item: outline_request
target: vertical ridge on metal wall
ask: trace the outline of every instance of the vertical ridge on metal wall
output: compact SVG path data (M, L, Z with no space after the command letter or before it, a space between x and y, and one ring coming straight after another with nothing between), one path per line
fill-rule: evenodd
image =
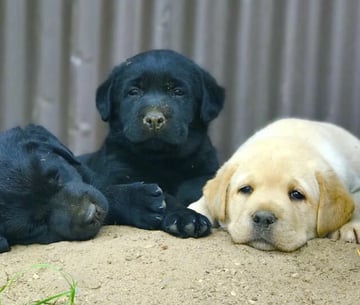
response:
M2 126L10 126L19 124L27 119L24 107L24 102L28 89L26 75L26 37L27 17L26 19L27 6L24 1L7 1L2 4L2 14L4 17L1 22L3 27L1 44L2 54L2 71L1 113L1 122Z

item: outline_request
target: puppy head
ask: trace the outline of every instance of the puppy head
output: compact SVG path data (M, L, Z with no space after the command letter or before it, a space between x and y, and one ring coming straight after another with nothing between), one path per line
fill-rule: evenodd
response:
M30 166L27 171L31 173L31 197L33 202L43 205L42 209L47 212L48 231L61 240L85 240L94 236L99 230L105 218L108 208L108 202L101 192L84 181L82 174L86 169L85 165L81 164L69 149L68 149L58 140L51 134L39 126L30 125L24 129L26 140L24 140L24 147L29 157L31 156Z
M14 128L0 134L0 223L4 222L4 228L10 244L15 243L41 242L54 240L73 239L85 239L94 235L99 229L108 207L106 199L100 192L84 182L78 170L82 166L73 154L54 136L43 127L32 125L23 128Z
M204 127L217 116L222 108L224 100L224 89L218 85L212 76L189 59L173 51L167 50L154 50L141 53L129 59L125 62L114 68L107 80L98 89L96 95L96 104L103 121L109 121L111 130L123 133L129 141L133 143L156 142L153 147L161 147L160 142L179 145L186 141L191 125Z
M308 240L318 236L323 236L330 232L335 230L350 219L353 208L353 202L347 191L326 162L309 147L295 141L270 139L270 141L263 140L239 150L218 172L215 178L209 181L204 188L204 199L210 218L220 223L230 234L234 242L246 244L262 250L271 250L292 251L304 245Z

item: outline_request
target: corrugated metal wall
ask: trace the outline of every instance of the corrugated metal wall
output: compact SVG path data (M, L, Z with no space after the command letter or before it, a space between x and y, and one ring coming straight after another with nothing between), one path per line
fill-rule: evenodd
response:
M354 0L132 0L0 0L0 130L19 124L34 122L43 124L56 134L77 153L92 151L102 142L106 129L96 112L94 98L96 88L115 64L138 52L154 48L171 48L189 56L213 74L227 88L227 98L225 110L212 126L211 135L222 159L228 157L242 141L258 128L278 116L295 116L313 118L337 122L360 136L360 1Z

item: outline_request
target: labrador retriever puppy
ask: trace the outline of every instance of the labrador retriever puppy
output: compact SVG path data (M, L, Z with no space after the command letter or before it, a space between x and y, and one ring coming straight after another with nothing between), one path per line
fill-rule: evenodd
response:
M218 224L229 232L234 242L248 245L263 250L271 250L292 251L302 246L310 239L328 236L350 242L360 243L360 141L354 136L340 127L327 123L297 119L282 119L269 125L247 140L219 170L214 178L208 182L204 188L202 198L189 207L207 216L214 224Z
M83 180L87 171L66 147L60 143L58 139L43 127L34 125L29 125L24 128L17 127L6 131L0 134L0 253L10 250L11 245L37 243L46 244L63 240L83 240L88 239L96 235L102 224L108 208L107 200L102 193Z
M96 91L96 105L103 121L109 123L109 133L99 151L80 157L97 175L97 186L106 196L109 202L109 212L105 220L106 224L124 224L146 229L161 229L178 237L200 237L210 233L211 225L206 217L186 208L188 204L200 198L202 188L206 181L214 175L219 166L215 150L211 143L207 133L209 123L219 114L224 102L224 89L220 87L212 76L189 59L171 50L153 50L136 55L115 67L105 82Z

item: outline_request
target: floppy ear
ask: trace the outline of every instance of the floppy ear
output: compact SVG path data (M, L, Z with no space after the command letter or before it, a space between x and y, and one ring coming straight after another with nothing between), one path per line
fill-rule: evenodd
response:
M321 237L336 230L347 222L351 217L354 210L354 203L349 193L334 172L331 173L325 176L319 173L316 173L316 177L319 187L319 192L320 192L317 216L317 233L319 237Z
M113 83L113 78L112 74L111 74L106 81L101 84L97 89L96 94L96 106L100 114L103 121L108 121L111 111L111 90Z
M112 100L112 91L114 88L114 86L119 74L126 63L126 62L117 66L113 69L111 73L105 81L97 88L96 95L96 106L100 114L103 121L108 121L110 117L111 112Z
M71 164L79 165L80 161L76 158L70 149L60 142L58 138L45 128L39 125L30 124L23 129L25 134L26 134L26 138L24 142L25 147L29 150L33 150L39 148L44 148L53 152L61 156Z
M203 69L199 68L201 76L202 90L202 96L201 107L200 111L201 119L205 122L203 123L208 123L217 117L217 116L223 107L225 96L225 89L217 84L216 80L207 72Z
M218 171L215 177L207 182L203 190L203 194L206 206L212 219L220 221L225 221L226 215L226 210L228 198L228 191L231 178L236 169L236 165L229 163L225 163Z

